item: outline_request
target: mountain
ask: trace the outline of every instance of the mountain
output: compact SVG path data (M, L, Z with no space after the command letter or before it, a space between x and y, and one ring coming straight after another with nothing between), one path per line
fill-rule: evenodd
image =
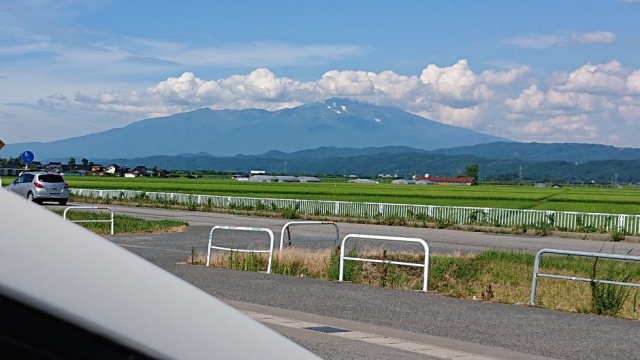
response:
M619 148L607 145L591 144L565 143L530 143L508 142L496 142L488 144L480 144L469 146L441 149L434 150L433 154L454 155L471 155L491 159L515 159L531 161L558 161L581 162L605 160L640 160L640 149L636 148Z
M394 108L364 104L343 99L330 99L325 101L272 112L254 109L242 110L212 110L207 108L165 117L141 120L124 127L78 137L46 143L7 144L0 152L0 156L16 156L26 150L32 151L38 160L46 158L126 158L159 155L196 154L204 152L218 156L231 156L239 154L261 154L273 150L288 152L321 147L348 147L355 148L399 146L428 150L508 140L437 122Z

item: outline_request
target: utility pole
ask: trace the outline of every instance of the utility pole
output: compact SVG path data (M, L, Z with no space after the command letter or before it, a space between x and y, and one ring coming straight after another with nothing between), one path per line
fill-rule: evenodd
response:
M519 169L519 182L522 182L522 167L520 164Z

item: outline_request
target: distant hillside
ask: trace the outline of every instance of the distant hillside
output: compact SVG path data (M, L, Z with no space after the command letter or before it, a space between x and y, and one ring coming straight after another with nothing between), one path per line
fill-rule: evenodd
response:
M463 175L467 166L476 162L480 168L479 176L480 180L490 180L513 181L518 179L540 181L568 182L633 183L640 181L640 160L612 160L581 162L553 161L529 161L513 159L490 159L467 155L446 155L424 152L390 153L384 148L370 148L365 155L343 156L346 149L318 149L318 155L312 150L306 151L304 157L284 156L280 153L274 154L280 158L265 155L253 156L219 157L207 156L158 156L129 159L92 159L103 164L114 163L131 166L142 165L171 170L185 170L247 172L251 170L263 170L271 173L315 175L319 174L373 176L380 174L388 174L406 178L416 175L450 176ZM339 156L329 158L325 151L332 152Z
M451 148L439 149L433 151L434 154L454 155L473 155L490 159L517 159L531 161L558 161L581 162L600 160L640 160L640 149L636 148L618 148L611 146L595 144L560 143L530 143L508 142L493 142L495 143L480 144L469 146Z
M342 99L330 99L326 101L273 112L253 109L245 110L215 110L205 109L159 118L141 120L124 127L79 137L46 143L7 144L0 152L0 157L16 156L27 149L35 153L37 160L52 158L84 157L89 158L127 158L159 155L196 154L204 152L217 156L233 156L239 154L263 154L268 151L292 152L321 147L343 147L358 148L396 146L428 150L500 141L504 139L433 121L395 108L370 105Z
M386 147L370 147L359 149L353 148L322 147L315 149L310 149L298 151L290 153L286 153L278 151L270 151L258 156L263 158L286 159L327 159L345 157L350 157L366 155L385 154L428 153L429 151L409 147L393 146Z

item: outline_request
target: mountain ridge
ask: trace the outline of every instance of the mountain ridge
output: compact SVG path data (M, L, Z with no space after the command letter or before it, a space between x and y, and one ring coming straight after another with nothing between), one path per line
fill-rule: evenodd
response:
M168 116L140 120L126 126L88 135L45 143L8 144L0 152L4 156L15 156L25 150L31 150L38 158L83 157L107 158L136 157L204 152L218 156L234 156L240 154L261 154L273 150L290 152L323 146L359 148L389 146L404 146L426 150L508 140L437 122L391 107L370 105L343 99L335 98L272 112L259 109L235 110L213 110L206 108Z

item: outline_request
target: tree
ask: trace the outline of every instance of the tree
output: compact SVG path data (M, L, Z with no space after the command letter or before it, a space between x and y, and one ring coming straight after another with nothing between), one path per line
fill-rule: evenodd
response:
M468 165L465 170L465 176L474 178L475 182L476 181L478 180L479 168L477 163L473 163L473 164Z
M69 171L73 170L74 166L75 168L76 163L76 159L72 157L68 160Z
M85 158L84 157L81 161L81 162L85 168L86 168L89 162L89 160Z

